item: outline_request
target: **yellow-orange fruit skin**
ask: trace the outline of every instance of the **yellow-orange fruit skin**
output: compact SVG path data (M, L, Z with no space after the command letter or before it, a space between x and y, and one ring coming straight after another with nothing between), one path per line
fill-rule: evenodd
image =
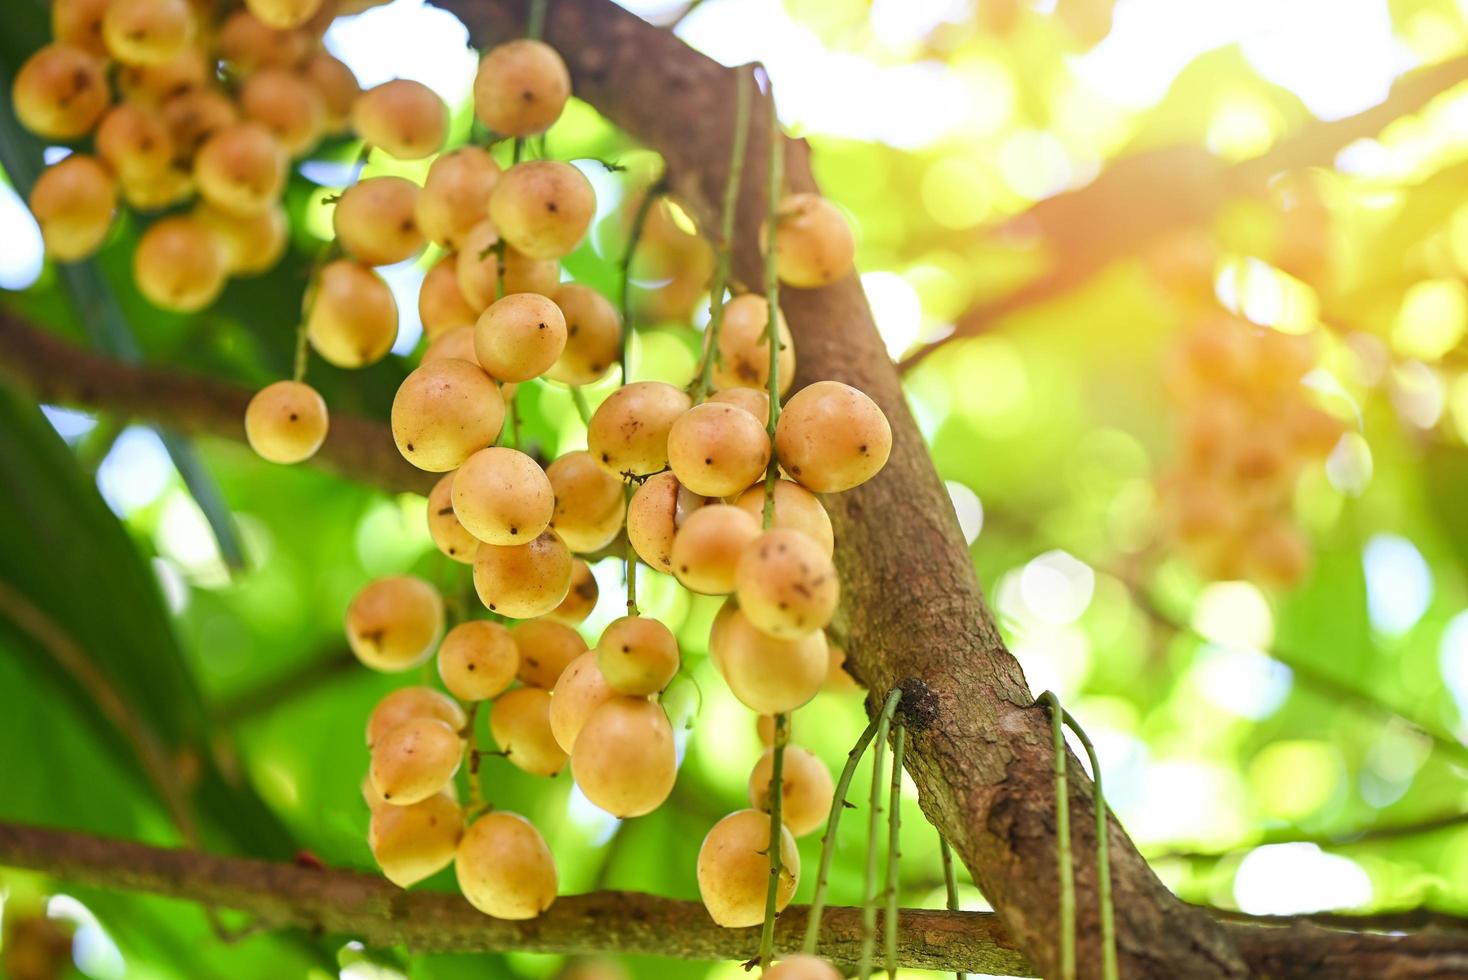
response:
M318 91L305 77L294 71L283 68L267 67L249 75L241 85L238 93L239 105L245 116L262 124L270 130L286 153L293 157L303 156L319 141L325 128L326 111L323 99Z
M111 229L117 202L116 184L106 167L94 158L81 154L71 154L42 172L32 187L28 204L41 229L47 255L57 261L68 262L81 260L95 253L102 245Z
M558 458L547 468L546 473L554 495L554 507L551 524L573 552L595 552L613 541L623 526L626 510L626 499L621 482L608 474L587 451L573 451Z
M566 342L558 360L544 373L553 380L572 385L588 385L600 380L620 356L621 327L618 313L609 300L595 289L582 284L566 283L555 288L550 297L563 313L566 326Z
M517 624L511 632L520 655L518 678L525 684L549 690L553 688L568 666L587 651L587 644L576 630L564 624L545 619L535 619Z
M361 92L360 85L350 68L343 62L324 51L319 51L309 57L301 69L302 75L315 89L320 98L323 111L323 129L328 135L339 135L350 129L352 109Z
M39 49L22 64L12 83L11 96L16 115L24 127L39 136L51 139L73 139L91 131L101 118L110 101L110 93L101 62L81 49L58 42Z
M490 198L490 218L508 243L531 259L557 259L573 252L588 230L596 208L594 189L585 175L573 165L553 160L522 161L505 171Z
M426 274L420 287L418 310L426 335L431 343L450 331L463 328L469 329L470 351L472 355L472 329L478 318L478 312L469 305L460 289L457 271L458 256L454 252L441 257Z
M461 523L480 541L498 545L523 544L539 536L548 526L554 510L554 492L545 473L533 459L515 449L495 446L477 451L460 466L455 476L452 495L454 509Z
M801 954L784 958L764 973L765 980L844 980L841 972L824 960L816 956Z
M490 195L500 176L500 167L488 151L476 146L464 146L439 156L430 167L416 205L417 227L427 239L450 251L459 249L468 233L474 226L487 218Z
M746 410L757 419L762 427L768 426L769 410L769 398L766 391L744 386L737 386L714 392L708 398L709 402L729 404Z
M770 441L765 429L751 413L732 405L711 402L695 406L680 416L669 430L667 445L669 464L682 485L703 496L724 497L740 493L764 474L770 455Z
M668 435L675 422L690 408L691 401L687 393L667 383L654 381L640 381L626 385L613 392L594 412L588 427L587 440L589 450L609 473L620 478L625 473L644 475L656 473L666 467L668 460Z
M421 686L409 686L394 690L378 701L369 716L366 728L366 745L370 749L386 734L403 723L419 717L435 718L443 722L455 731L463 731L467 725L467 715L454 699L432 688Z
M640 816L656 810L671 793L677 774L676 755L672 729L661 706L649 700L620 698L608 700L592 711L577 735L571 755L572 774L582 791L591 802L620 818Z
M570 626L575 626L584 622L594 609L599 599L599 587L595 578L586 562L578 558L573 560L571 583L566 598L550 613L546 614L546 619Z
M213 133L202 143L194 160L193 175L201 196L212 205L231 214L246 216L256 214L276 205L284 186L287 174L287 160L284 150L269 129L259 123L247 121L229 125Z
M189 216L170 216L155 222L142 235L133 256L133 274L140 291L154 305L171 311L189 313L199 311L212 304L224 287L227 278L226 259L223 246L218 237L203 223Z
M647 696L663 690L677 673L681 660L676 638L666 626L654 618L639 616L623 616L607 626L597 644L599 669L609 685L620 693L635 696Z
M568 755L572 752L579 733L592 712L608 701L626 696L620 694L609 685L597 665L597 651L588 649L568 664L556 682L552 694L549 717L553 735L560 746Z
M671 571L683 586L694 592L707 595L726 595L733 592L736 586L735 576L739 559L745 548L761 535L759 521L741 508L725 504L712 504L694 511L686 518L674 537L671 553Z
M475 351L480 364L497 379L508 382L528 381L545 373L559 358L566 345L567 333L566 321L559 307L547 297L532 292L507 295L492 303L477 320L475 330Z
M834 795L834 781L826 764L804 747L786 745L782 768L782 821L795 837L805 836L826 824ZM763 812L769 812L770 790L773 774L773 747L762 756L752 771L749 783L750 807Z
M493 444L502 427L505 411L504 401L495 382L476 365L456 358L441 358L420 366L404 380L394 398L391 421L395 441L404 458L418 468L432 472L444 472L459 467L476 451Z
M436 360L447 358L458 359L477 366L478 362L474 352L472 327L455 327L433 339L424 352L420 360L420 364L429 364ZM504 390L513 386L502 386L502 393L508 403L510 393Z
M194 15L186 0L112 0L103 18L103 40L110 55L122 63L147 65L164 63L176 56L189 44L194 34Z
M311 39L300 31L275 29L264 23L248 10L238 10L223 21L214 37L214 47L221 59L228 63L239 75L247 76L265 68L276 67L294 67L303 61L309 53Z
M480 542L460 523L453 509L451 495L454 472L445 473L437 482L428 497L427 520L430 536L438 550L447 557L463 564L472 564Z
M702 900L714 921L727 928L753 927L763 922L770 871L770 816L755 810L741 810L723 818L710 830L699 850L697 876ZM783 870L776 891L776 910L783 910L794 895L800 872L799 854L794 837L782 826L781 851Z
M626 522L628 538L639 557L654 570L672 573L672 554L677 532L683 520L699 508L708 504L708 500L682 488L671 471L650 476L634 493L628 506Z
M453 696L466 701L480 701L495 698L507 690L514 679L519 665L519 654L510 632L499 624L484 620L467 620L450 630L439 649L437 664L440 678Z
M51 7L52 34L56 42L75 47L97 58L106 58L107 52L103 36L102 22L111 0L53 0Z
M220 91L212 88L192 88L173 95L164 100L158 109L168 129L173 145L176 162L186 166L204 143L214 134L238 121L240 115L234 103Z
M849 224L836 206L818 194L806 192L789 195L779 204L775 227L775 257L777 273L781 281L798 288L815 288L831 284L847 276L854 266L855 240ZM762 233L761 243L768 239Z
M571 84L568 68L554 49L540 41L526 38L513 40L497 46L486 53L481 61L474 85L475 112L480 121L492 132L506 136L523 137L541 133L548 129L559 117L570 95Z
M338 200L333 216L333 228L342 247L351 255L367 265L377 266L395 264L417 255L425 245L416 223L415 210L420 191L417 185L401 177L379 176L363 180L346 189Z
M720 390L735 387L748 387L767 390L769 374L769 347L766 337L769 305L763 296L750 293L737 296L726 303L718 341L719 358L712 369L713 385ZM783 396L794 382L796 362L793 340L782 314L777 311L777 335L780 346L778 369L779 392Z
M369 825L368 839L373 855L385 877L401 888L407 888L437 873L453 861L462 832L462 812L458 803L448 793L438 793L414 804L402 806L385 805L374 808Z
M556 868L550 851L539 831L523 817L506 811L495 811L484 815L468 828L459 844L455 859L456 873L460 889L468 901L482 912L496 918L511 920L535 919L555 901L558 885Z
M549 613L559 605L569 591L572 559L569 549L554 531L548 530L526 545L504 546L482 544L477 554L474 570L474 583L480 599L489 610L517 619L529 619Z
M710 642L711 655L734 696L752 710L764 714L777 714L795 710L809 701L820 691L828 672L827 640L820 630L794 640L775 638L757 629L739 609L727 606L711 631Z
M463 753L463 742L459 732L438 718L417 717L406 721L388 731L374 743L371 753L370 775L375 788L386 803L395 806L411 805L443 791L450 783L459 766Z
M782 479L775 484L773 528L787 528L802 532L818 543L829 558L834 552L834 532L830 518L819 498L797 483ZM762 523L766 492L764 484L757 484L739 495L734 504Z
M248 443L261 457L271 462L285 464L301 462L313 456L325 440L329 425L326 403L315 389L301 382L284 380L270 384L252 397L245 414L245 426Z
M558 773L565 764L567 756L555 739L551 729L549 715L552 697L549 691L535 687L519 687L504 693L494 702L490 716L490 729L496 743L512 764L531 774L549 777Z
M797 482L817 493L841 492L859 485L878 473L890 455L892 439L890 425L879 407L863 392L837 381L818 381L792 396L780 414L776 434L776 449L782 466Z
M404 671L422 664L430 657L442 634L444 622L444 610L441 596L432 585L416 577L401 575L377 579L360 590L349 604L346 616L346 630L349 646L360 661L372 669L387 672Z
M308 301L307 335L312 348L325 360L335 366L348 369L365 367L382 359L390 350L398 334L398 312L395 299L385 280L372 269L353 261L341 259L329 263L321 270Z
M156 109L141 103L123 102L113 107L103 116L95 134L95 145L98 156L104 160L114 173L134 179L149 179L157 176L169 167L174 157L174 149L169 129Z
M194 210L194 216L214 232L224 248L228 272L231 276L244 277L259 275L274 267L283 256L289 243L289 223L284 209L278 204L273 204L256 214L245 216L230 214L202 201Z
M273 28L281 30L298 28L307 23L321 9L323 0L246 0L246 7L262 22Z
M834 564L818 544L805 534L792 529L773 528L765 532L745 549L736 568L736 588L742 612L754 626L776 638L796 639L826 626L834 615L839 599L839 584Z
M421 83L406 79L394 79L363 92L356 101L352 114L353 127L364 142L400 160L414 160L428 157L442 148L448 131L448 110L442 99L431 89Z

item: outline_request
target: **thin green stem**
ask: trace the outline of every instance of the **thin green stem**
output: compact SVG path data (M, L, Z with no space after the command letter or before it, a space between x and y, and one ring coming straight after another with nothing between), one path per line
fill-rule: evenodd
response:
M1064 736L1064 713L1057 696L1053 692L1045 691L1038 700L1049 707L1052 720L1052 737L1055 756L1054 766L1056 801L1057 864L1060 896L1059 922L1060 972L1061 980L1074 980L1076 975L1075 898L1074 866L1071 845L1066 760L1067 751Z
M691 393L694 404L702 402L710 389L712 369L718 356L718 345L725 305L724 296L729 278L736 211L746 152L751 83L743 72L735 75L736 93L735 127L732 142L731 157L725 187L719 239L716 250L716 261L710 295L710 318L705 333L705 346L698 375Z
M946 838L940 834L940 851L944 875L946 894L946 907L951 911L960 911L960 904L956 871L951 847ZM955 980L965 980L965 974L960 971L955 974Z
M876 944L878 891L876 884L880 857L877 842L880 831L886 745L891 718L884 712L879 721L874 743L872 777L869 803L866 868L863 881L862 940L858 971L859 980L870 980Z
M569 387L573 403L583 424L588 426L592 415L590 407L580 386L573 385Z
M468 791L468 802L464 812L475 811L483 805L484 800L479 772L479 757L475 727L479 702L469 702L465 707L467 720L464 732L464 764L467 773Z
M848 754L847 760L838 780L823 839L817 877L810 908L803 952L812 956L816 953L830 870L835 848L840 818L847 805L846 798L858 764L867 747L876 735L880 724L891 719L902 696L901 689L894 689L889 695L882 708L858 738Z
M779 390L779 287L775 256L776 231L783 179L784 141L780 128L772 86L768 91L769 113L769 148L766 233L764 271L764 285L768 308L766 335L769 351L768 384L769 413L767 430L771 447L770 458L766 477L763 522L765 529L774 525L775 491L779 476L778 455L775 450L776 429L780 411Z
M1103 980L1115 980L1119 977L1115 931L1114 907L1112 899L1108 833L1108 809L1103 790L1100 762L1094 746L1073 715L1062 709L1063 719L1085 749L1091 767L1095 797L1098 898L1102 953Z
M531 0L530 8L527 19L526 37L539 41L543 36L547 4L547 0Z
M772 773L768 788L769 795L770 839L768 849L770 868L764 919L759 950L759 959L762 974L773 965L774 943L774 926L778 911L778 894L780 881L784 871L782 860L783 802L783 767L785 749L788 739L789 714L780 713L775 715Z
M897 955L900 870L900 806L905 746L905 727L899 720L895 725L892 771L889 800L889 827L886 890L887 901L885 919L885 965L889 980L897 980Z
M304 382L306 377L309 357L307 318L303 316L297 328L293 367L293 380L297 382Z
M631 305L631 269L651 208L665 188L666 174L651 185L638 205L629 233L628 242L620 263L620 309L622 325L622 345L620 357L622 369L622 385L630 382L630 369L629 358L633 324Z
M625 556L626 602L627 616L640 616L636 595L638 558L630 537L628 535ZM630 506L633 489L629 483L625 488L626 502Z

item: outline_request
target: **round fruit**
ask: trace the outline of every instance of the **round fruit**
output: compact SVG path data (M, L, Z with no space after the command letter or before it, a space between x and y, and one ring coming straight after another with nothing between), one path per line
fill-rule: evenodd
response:
M444 358L455 358L475 365L479 364L473 348L473 328L465 326L454 328L434 339L425 350L419 364L426 364Z
M654 474L665 468L668 462L668 436L674 422L689 409L691 402L687 393L667 383L655 381L641 381L626 385L616 390L598 406L589 423L587 437L588 448L605 469L614 476Z
M478 319L475 330L475 349L480 364L498 380L513 382L528 381L546 372L561 355L567 340L566 322L560 308L551 300L534 292L507 295L490 305Z
M341 259L327 264L321 271L308 299L307 334L312 347L327 362L342 368L359 368L377 362L388 353L397 337L398 311L391 289L382 277L373 270L353 261Z
M155 177L138 180L124 178L120 179L122 196L128 205L139 212L156 212L184 202L194 194L194 187L191 175L180 170L172 168Z
M483 815L468 828L459 844L454 863L460 890L468 901L482 912L499 919L520 920L535 918L554 902L558 886L556 870L551 853L540 833L523 817L502 810Z
M239 120L239 115L233 102L220 91L209 88L197 88L184 91L170 97L160 105L159 111L168 129L173 144L175 160L186 165L210 136Z
M187 47L194 35L194 14L186 0L112 0L103 18L103 38L109 53L120 62L127 64L154 65L169 62Z
M551 524L573 552L594 552L610 544L622 528L626 511L626 497L622 483L608 474L588 451L572 451L553 461L546 471L554 496L554 509Z
M314 87L320 99L323 111L323 128L326 134L339 135L350 129L352 109L361 92L360 85L350 68L343 62L324 51L319 51L309 57L301 69L302 76Z
M403 806L419 802L443 791L453 778L461 762L464 746L458 730L438 718L418 717L406 721L384 733L373 745L369 772L374 786L387 804Z
M496 743L514 765L529 773L548 777L556 775L565 764L567 756L552 734L549 715L552 699L550 691L535 687L521 687L506 692L495 701L491 709L490 728Z
M224 248L229 275L240 277L258 275L274 267L283 255L289 240L289 224L284 209L276 202L256 214L243 216L227 213L205 202L195 208L194 216L214 232Z
M33 185L28 204L41 229L47 255L58 261L69 262L87 258L100 247L110 230L116 208L117 193L111 173L93 157L74 153L44 170Z
M828 658L824 633L816 631L798 639L779 639L762 632L750 623L741 610L726 606L710 635L710 653L734 696L752 710L768 715L791 711L805 704L820 691L828 672Z
M382 176L365 179L347 188L337 202L333 217L333 226L339 242L348 253L369 265L390 265L411 258L424 248L424 239L417 226L414 214L420 191L417 185L401 177Z
M804 533L819 544L828 557L834 553L834 534L830 518L819 499L799 484L783 479L775 484L773 528L787 528ZM750 488L739 496L735 504L762 523L765 500L765 487L761 484Z
M492 48L482 59L474 84L474 103L477 117L491 132L506 136L523 137L543 133L558 119L570 94L570 77L565 63L554 49L538 40L517 39Z
M167 125L156 110L141 103L124 102L115 106L104 115L95 134L95 144L98 155L118 174L137 180L153 178L168 169L174 158L174 149Z
M453 861L462 831L462 812L458 803L447 793L438 793L414 804L401 806L381 806L374 809L369 826L368 840L374 857L386 877L399 887L407 888L437 873Z
M559 285L551 294L551 298L563 313L566 325L566 344L558 360L545 372L551 379L570 385L588 385L600 380L620 357L621 329L618 313L609 300L596 290L581 284L568 283Z
M269 67L250 74L241 85L238 94L240 107L245 116L262 124L273 133L282 148L292 157L300 157L318 143L325 129L326 111L323 99L317 90L304 76L284 68Z
M625 616L614 621L606 627L597 645L599 670L609 685L620 693L635 696L651 695L663 690L679 670L680 655L676 639L666 626L654 618L638 616Z
M472 564L480 542L461 525L453 509L451 495L454 471L440 477L429 495L427 505L427 520L430 536L441 553L453 560L465 564Z
M697 874L701 897L712 918L721 926L735 928L759 925L764 918L767 891L771 868L769 855L771 831L769 815L755 810L741 810L723 818L708 833L699 851ZM780 850L782 869L777 890L777 910L783 910L793 897L799 877L799 856L794 837L782 826Z
M207 201L222 210L237 215L257 214L276 204L281 195L287 176L287 158L281 146L269 129L257 122L239 122L215 131L200 147L194 161L193 174L200 193Z
M42 138L67 140L82 136L93 129L110 103L110 93L101 62L82 50L65 44L53 43L40 48L23 63L13 81L11 95L16 115L24 127Z
M595 578L586 562L578 558L573 560L571 583L566 598L550 613L546 614L546 619L570 626L579 625L588 617L595 607L599 598L599 587Z
M682 485L703 496L724 497L740 493L762 477L769 462L770 441L765 429L751 413L732 405L709 402L691 408L677 419L669 430L667 444L669 464Z
M846 665L847 655L845 651L828 640L828 669L826 681L823 687L825 691L846 692L861 690L861 686L854 676L847 670Z
M499 624L484 620L468 620L458 625L447 634L438 652L438 673L446 688L457 698L467 701L481 701L497 697L509 688L519 666L518 650L508 630Z
M769 417L769 399L767 391L748 387L738 386L719 391L709 396L708 401L734 405L747 411L757 419L762 427L767 426Z
M471 229L487 218L489 197L500 176L501 168L488 151L476 146L465 146L439 156L430 167L416 205L417 227L427 239L450 251L459 250Z
M818 381L790 397L777 422L776 448L781 465L798 483L818 493L840 492L858 486L876 474L886 464L892 445L891 429L885 416L873 400L856 388L834 381Z
M470 308L475 310L475 319L496 299L499 288L499 258L496 253L500 235L492 222L485 217L465 232L455 259L458 284L464 299Z
M301 382L282 380L269 385L255 394L248 405L245 414L245 428L248 442L258 455L271 462L286 464L300 462L313 456L325 440L328 430L328 415L326 403L315 389Z
M408 375L395 394L391 414L391 426L398 449L407 460L418 468L432 472L445 472L458 467L476 451L493 444L503 424L506 406L494 381L477 366L456 358L441 358L421 366Z
M672 728L662 707L652 701L624 698L611 698L591 712L577 735L571 755L572 773L577 785L592 803L621 819L651 813L669 797L677 777L677 760Z
M246 0L246 8L262 22L273 28L282 30L300 27L312 18L322 6L322 0Z
M831 559L815 541L797 530L773 528L765 532L745 549L738 562L735 580L741 611L756 628L775 637L795 639L824 628L830 621L839 603L838 577Z
M507 246L502 257L504 287L506 294L521 293L537 293L548 296L554 292L560 281L560 264L558 258L541 259L528 257L511 246Z
M800 288L813 288L827 285L847 276L853 267L855 243L851 228L841 211L827 199L815 193L796 193L788 196L780 202L775 221L775 258L778 276L785 283ZM766 230L762 229L761 242L767 241Z
M738 295L726 303L718 341L719 356L712 369L712 378L716 388L749 387L768 390L769 368L769 348L766 334L769 308L765 297L753 293ZM780 346L778 369L779 393L783 396L793 384L796 365L793 341L783 315L777 312L777 334Z
M747 546L760 536L760 522L741 508L725 504L715 504L698 509L688 516L675 535L671 552L671 570L680 583L693 592L708 595L726 595L733 592L736 586L735 574L740 557Z
M569 590L571 570L571 555L565 544L553 530L547 530L532 542L523 545L503 546L481 544L474 567L474 581L477 593L488 609L516 619L528 619L547 614L559 605Z
M834 796L834 781L828 768L819 758L805 748L786 745L782 766L782 821L795 837L805 836L826 824ZM754 809L766 812L770 810L770 787L773 774L774 748L770 748L752 770L749 785L750 804Z
M442 634L444 622L444 610L441 596L433 586L419 578L408 576L390 576L375 580L360 590L352 600L346 614L347 639L354 654L368 667L385 672L403 671L419 665L430 657Z
M399 160L414 160L428 157L441 149L446 138L449 120L447 106L433 90L414 80L396 79L381 84L361 94L352 111L353 125L359 137L368 145L380 149Z
M657 571L672 572L672 551L680 525L694 512L708 503L707 499L694 494L682 487L671 472L662 472L648 479L634 493L628 506L626 523L628 539L642 561Z
M119 65L115 76L121 96L129 101L152 106L157 106L175 96L204 86L213 81L215 66L201 47L191 45L167 62L157 65Z
M454 699L434 689L423 686L410 686L394 690L380 699L369 715L366 731L366 745L370 749L386 734L401 725L416 718L436 718L457 732L463 731L469 723L464 711Z
M420 287L418 310L426 334L431 343L450 331L462 328L469 330L470 348L472 354L472 330L479 313L467 303L460 288L457 270L458 256L450 252L438 260L425 276Z
M594 215L596 206L594 190L588 179L576 167L560 161L538 160L517 163L503 174L491 197L489 216L507 242L528 257L536 259L556 259L571 253L584 237Z
M238 10L223 21L215 38L215 47L221 59L228 63L237 75L246 76L266 67L293 67L301 62L308 54L311 41L303 32L277 30L265 24L247 10Z
M103 40L102 23L110 0L53 0L51 7L52 33L55 41L81 49L95 57L107 57L107 51Z
M802 954L785 958L781 960L764 973L765 980L843 980L843 974L823 959L815 956Z
M505 447L489 447L477 451L464 462L455 475L452 493L454 511L462 525L478 540L497 545L517 545L533 540L549 526L555 503L554 492L545 473L535 461L520 451Z
M567 753L571 753L578 735L591 713L607 701L621 697L606 681L598 668L596 651L588 649L568 664L554 685L549 714L552 733L559 746Z
M756 716L756 733L762 745L768 747L774 744L776 729L774 716L766 714ZM787 728L790 723L787 719Z
M178 312L196 312L210 305L223 289L226 279L225 253L219 238L202 222L187 216L171 216L155 222L140 237L133 259L134 278L142 294L157 307Z
M512 634L520 655L518 677L523 683L548 690L553 688L567 667L587 650L587 644L572 627L549 620L539 619L520 623L513 629Z

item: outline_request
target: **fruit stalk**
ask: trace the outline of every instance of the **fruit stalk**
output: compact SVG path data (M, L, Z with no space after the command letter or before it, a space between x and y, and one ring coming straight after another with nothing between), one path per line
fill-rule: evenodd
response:
M886 887L887 904L885 919L885 964L889 980L896 980L897 969L900 843L900 807L905 741L905 727L899 720L895 726L889 805L888 861Z

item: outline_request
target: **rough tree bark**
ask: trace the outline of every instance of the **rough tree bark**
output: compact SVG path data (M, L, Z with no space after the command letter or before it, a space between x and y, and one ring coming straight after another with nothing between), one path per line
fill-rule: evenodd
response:
M901 685L911 740L907 758L926 814L954 846L1022 949L1046 976L1058 973L1058 909L1051 740L1047 715L1035 706L1019 666L1005 648L984 602L945 487L933 467L858 282L852 276L825 289L782 291L781 303L796 341L799 385L820 378L852 383L878 401L893 426L894 448L886 469L867 485L827 500L835 522L849 664L877 697ZM709 228L716 228L732 133L736 74L606 0L558 0L549 5L545 38L562 52L572 73L574 91L622 128L664 156L672 189ZM1220 925L1170 894L1113 820L1110 835L1120 967L1127 978L1245 977L1245 961ZM765 211L766 129L755 124L743 179L734 258L736 280L759 283L758 229ZM1079 819L1074 837L1078 910L1078 952L1084 975L1096 975L1100 966L1093 824ZM435 0L464 19L474 43L483 45L521 33L526 4L512 0ZM788 141L785 170L791 190L815 189L804 142ZM1092 788L1078 763L1072 769L1072 812L1091 813Z

